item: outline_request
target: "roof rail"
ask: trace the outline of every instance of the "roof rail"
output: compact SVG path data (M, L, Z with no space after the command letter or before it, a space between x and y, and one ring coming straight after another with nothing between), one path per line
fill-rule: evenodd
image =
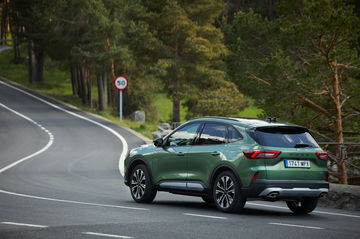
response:
M265 121L269 123L273 123L280 122L277 118L273 117L262 118L246 117L233 117L215 116L205 116L196 118L195 119L207 118L220 119L236 121L238 122L242 120L240 119L249 120L260 120Z
M216 116L205 116L196 118L195 119L209 118L218 119L230 120L235 121L239 121L234 117L230 117Z

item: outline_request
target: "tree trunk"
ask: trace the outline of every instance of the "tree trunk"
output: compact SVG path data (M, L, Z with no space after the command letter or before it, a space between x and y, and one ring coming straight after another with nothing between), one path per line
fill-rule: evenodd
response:
M5 40L6 39L7 24L6 22L7 18L6 7L6 1L3 1L0 5L1 9L0 7L1 13L0 11L1 21L0 38L1 40ZM5 42L0 42L0 45L6 45L6 42L4 41Z
M180 100L179 98L174 96L173 99L173 107L172 122L180 122Z
M21 57L20 54L20 48L19 43L20 35L20 31L18 26L14 26L14 25L10 23L12 23L10 15L9 16L9 24L10 34L12 37L13 41L14 63L16 64L20 64Z
M274 18L274 0L267 0L267 5L268 13L267 13L269 20L273 20Z
M92 89L90 74L89 70L86 70L85 72L86 76L86 80L87 88L87 95L86 93L87 98L86 101L88 106L92 107L92 94L91 87Z
M97 78L98 94L98 108L101 112L102 111L106 110L108 105L107 98L107 74L106 72L102 72L97 74Z
M340 143L344 143L343 129L342 120L342 106L340 93L340 88L341 88L337 63L336 60L332 63L332 69L333 73L332 78L332 85L333 91L331 96L333 100L335 116L335 130L336 142ZM340 183L344 184L348 184L348 180L346 162L346 155L343 154L341 145L338 145L336 149L336 154L338 161L340 177Z
M108 81L110 82L107 82L107 86L109 86L107 88L108 104L114 108L114 110L117 106L115 105L117 105L116 100L116 91L113 86L113 82L112 81Z
M33 41L29 39L28 44L28 55L29 59L28 61L29 67L28 65L29 72L28 77L29 75L29 83L33 83L33 82L36 77L35 67L36 63L36 59L34 49L34 45Z
M81 64L76 64L75 68L76 78L77 82L76 80L77 90L77 94L82 100L83 98L83 92L82 77L81 68Z
M43 81L43 77L44 59L44 52L41 46L37 44L35 44L35 55L37 59L36 62L36 77L34 82L38 83L42 83Z
M179 93L180 81L179 79L175 79L173 82L173 87L172 98L173 104L172 117L172 122L180 122L180 98Z
M174 80L173 78L172 84L173 82L172 88L172 92L171 92L173 104L172 115L172 122L180 122L180 79L178 73ZM173 48L175 58L175 62L178 62L179 58L179 45L177 39ZM177 72L179 73L178 69Z
M79 91L79 95L82 100L82 102L85 106L86 102L86 96L85 98L86 92L85 87L86 87L85 83L83 70L83 66L79 65L78 70L78 75Z
M82 103L87 106L91 106L91 83L89 77L89 73L85 66L81 65L79 68L79 72L78 70L80 76L79 81L80 91L78 91L82 94L80 96L82 100Z
M33 40L29 39L28 45L29 55L29 82L32 83L42 83L43 81L43 72L44 56L43 52L42 47L35 43Z
M21 55L20 54L20 49L18 39L18 34L15 34L14 37L13 45L14 55L14 62L15 64L19 64L20 62Z
M78 97L78 86L77 69L75 64L71 64L70 67L71 80L72 86L72 91L73 95L77 95Z

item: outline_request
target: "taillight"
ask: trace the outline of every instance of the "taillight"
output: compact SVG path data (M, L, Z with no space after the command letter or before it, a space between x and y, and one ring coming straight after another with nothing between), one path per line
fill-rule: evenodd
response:
M329 174L327 171L324 175L324 180L328 182L329 182Z
M272 151L254 150L246 150L242 152L247 158L252 159L272 159L277 157L282 153L279 151Z
M328 160L328 153L324 152L318 152L320 153L315 153L318 159L323 160Z

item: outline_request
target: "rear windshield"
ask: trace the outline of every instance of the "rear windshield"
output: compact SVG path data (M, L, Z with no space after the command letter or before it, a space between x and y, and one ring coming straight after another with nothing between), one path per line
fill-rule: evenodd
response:
M318 145L306 128L296 127L261 127L249 130L248 129L248 134L258 143L263 146L279 147L296 148L309 148L307 147L315 148L319 147Z

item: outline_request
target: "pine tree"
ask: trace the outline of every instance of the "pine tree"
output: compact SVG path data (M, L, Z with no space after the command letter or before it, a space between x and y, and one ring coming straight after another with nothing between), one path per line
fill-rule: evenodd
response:
M214 81L220 81L224 79L224 73L220 68L222 64L221 58L226 51L222 41L222 35L221 30L216 28L213 23L222 10L222 1L210 0L193 1L187 0L169 0L165 1L143 1L143 5L148 9L149 15L147 20L152 30L156 33L156 37L161 41L161 46L159 47L160 55L159 65L162 70L162 77L167 93L171 97L173 104L172 122L180 122L180 109L181 99L186 98L186 95L193 92L194 87L204 88L208 88L212 85Z
M344 143L344 130L359 126L353 118L360 116L357 105L360 101L358 89L360 85L357 79L360 72L360 63L356 48L357 40L360 35L359 27L360 21L354 14L351 6L347 6L344 1L318 0L298 0L296 1L280 1L278 8L278 18L271 22L252 11L246 12L239 12L235 17L234 22L225 28L227 45L232 52L227 59L229 76L239 85L240 89L256 99L260 107L264 109L268 114L302 124L306 124L310 128L316 129L328 135L326 140ZM339 145L336 149L334 158L339 170L332 173L343 183L347 183L346 157L342 152Z

